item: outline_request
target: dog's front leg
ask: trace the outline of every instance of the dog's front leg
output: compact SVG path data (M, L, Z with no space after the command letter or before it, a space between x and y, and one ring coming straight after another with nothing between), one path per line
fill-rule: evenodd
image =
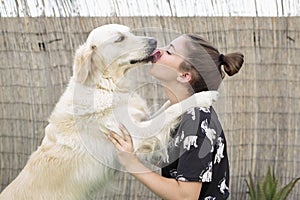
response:
M150 120L141 122L139 127L144 127L144 131L140 131L140 133L143 133L143 139L141 143L137 147L137 152L145 154L150 153L155 157L159 157L165 160L166 158L166 154L165 150L169 139L170 130L176 126L178 122L178 118L185 112L191 108L196 107L209 108L212 104L217 99L218 91L206 91L204 92L197 93L186 99L178 103L172 105L165 110L154 117ZM146 159L149 160L149 156L146 156Z
M142 122L142 124L149 124L147 123L156 124L161 124L163 121L165 125L166 124L172 122L182 115L182 114L188 110L193 107L197 107L208 108L212 106L213 102L217 100L218 92L216 91L205 91L203 92L195 93L195 94L186 99L182 101L172 105L159 114L155 117L148 121Z
M188 98L178 103L172 105L164 111L166 118L167 122L172 121L180 116L185 112L191 108L195 107L210 108L208 107L212 106L213 102L217 100L218 92L216 91L204 91L206 92L202 92L196 93ZM158 120L160 119L155 119Z

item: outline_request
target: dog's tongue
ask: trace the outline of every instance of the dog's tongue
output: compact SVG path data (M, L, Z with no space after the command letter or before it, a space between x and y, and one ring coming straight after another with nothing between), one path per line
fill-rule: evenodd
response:
M156 63L159 59L161 56L161 54L159 50L155 50L151 55L152 59L152 63Z

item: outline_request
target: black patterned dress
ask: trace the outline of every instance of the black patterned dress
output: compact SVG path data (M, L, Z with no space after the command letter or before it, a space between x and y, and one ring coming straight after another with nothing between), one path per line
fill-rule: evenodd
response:
M227 199L229 195L229 166L226 148L226 140L221 126L217 116L212 106L210 109L200 108L192 108L182 115L181 122L171 135L172 139L168 147L168 158L162 169L162 176L169 178L174 178L179 181L202 182L202 186L199 200L220 200Z

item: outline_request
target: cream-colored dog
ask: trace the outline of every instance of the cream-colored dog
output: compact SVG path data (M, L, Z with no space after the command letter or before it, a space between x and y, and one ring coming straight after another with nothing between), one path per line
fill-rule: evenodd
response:
M129 28L123 25L109 24L94 29L89 35L86 42L78 48L75 56L73 68L73 75L66 90L57 103L49 119L49 123L45 129L45 136L40 146L31 156L24 168L11 184L4 189L0 196L0 200L52 200L69 200L86 199L90 192L107 183L115 172L121 169L115 157L114 147L106 137L107 130L112 129L119 133L118 124L123 123L132 135L137 152L152 154L157 149L163 149L167 142L170 129L177 123L177 118L190 107L195 106L209 107L216 96L216 92L205 92L194 95L181 103L170 106L151 120L145 121L147 114L147 106L145 101L137 95L129 93L122 81L125 72L131 68L151 60L151 54L156 47L156 39L137 36L131 33Z

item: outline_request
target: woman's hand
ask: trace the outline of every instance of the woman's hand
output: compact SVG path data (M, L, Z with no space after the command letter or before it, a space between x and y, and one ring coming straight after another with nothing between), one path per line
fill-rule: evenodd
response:
M114 145L117 150L118 156L120 163L124 166L126 170L130 172L136 163L139 162L139 161L134 152L134 148L132 140L132 138L127 130L124 125L120 125L120 129L124 135L124 138L113 131L110 130L109 133L108 137L110 140Z
M198 199L202 186L201 182L185 182L177 181L174 179L165 178L149 169L141 163L134 153L134 148L131 136L125 127L121 124L120 129L124 135L123 137L112 131L110 131L108 137L112 143L113 143L117 150L120 163L124 166L126 170L130 173L137 179L152 191L159 196L164 199Z

